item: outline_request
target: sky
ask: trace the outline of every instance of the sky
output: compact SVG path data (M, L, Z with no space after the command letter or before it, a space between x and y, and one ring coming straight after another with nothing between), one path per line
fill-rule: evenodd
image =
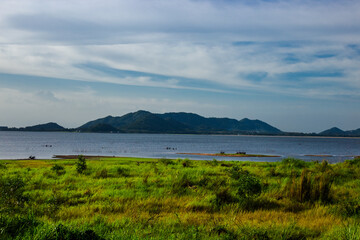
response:
M155 113L174 112L192 112L207 117L219 117L260 119L284 131L309 132L319 132L334 126L347 130L360 128L360 1L352 0L101 0L0 0L0 126L19 127L54 121L67 128L77 127L88 121L109 115L118 116L139 110L147 110Z

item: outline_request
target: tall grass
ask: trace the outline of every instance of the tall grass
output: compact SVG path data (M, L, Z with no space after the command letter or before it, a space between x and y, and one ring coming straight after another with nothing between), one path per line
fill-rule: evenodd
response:
M360 164L353 160L336 164L305 162L295 159L289 159L276 163L203 161L160 159L115 158L86 159L86 170L79 174L76 167L79 159L59 160L4 161L0 170L0 239L173 239L316 239L345 236L349 240L358 230L357 222L360 206Z

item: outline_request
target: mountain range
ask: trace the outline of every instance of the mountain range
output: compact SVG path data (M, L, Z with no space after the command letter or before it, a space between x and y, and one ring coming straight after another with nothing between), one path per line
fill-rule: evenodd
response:
M186 113L182 112L178 113L174 113L156 114L142 110L133 113L129 113L120 117L115 117L109 116L88 122L77 129L81 131L91 132L94 128L98 130L100 125L103 128L111 128L120 132L137 133L197 133L232 134L280 134L282 131L266 123L259 120L250 120L246 118L239 121L234 119L224 118L206 118L193 113Z
M21 128L16 128L0 127L0 131L74 131L78 132L127 133L167 133L190 134L224 134L271 135L312 136L360 136L360 129L348 131L344 131L335 127L324 131L317 134L313 133L308 134L304 133L294 133L284 132L272 126L265 122L258 120L251 120L247 118L239 120L227 118L207 118L193 113L177 112L173 112L161 114L153 113L141 110L136 112L130 113L118 117L109 116L90 121L77 128L69 129L63 127L54 122Z

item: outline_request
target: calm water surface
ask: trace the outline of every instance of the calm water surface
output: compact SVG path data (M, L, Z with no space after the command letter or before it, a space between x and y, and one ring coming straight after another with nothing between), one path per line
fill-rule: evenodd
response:
M112 134L90 133L34 132L0 132L0 159L13 159L28 158L31 154L40 159L50 158L54 155L76 154L91 155L124 156L158 158L180 158L203 159L213 159L213 156L203 156L179 155L176 153L218 153L221 151L228 153L234 153L238 151L244 151L250 154L259 154L278 155L282 158L242 158L214 157L220 160L243 160L266 161L274 161L279 160L284 157L295 157L307 160L319 160L326 159L332 162L342 161L360 155L360 138L324 138L302 137L279 137L257 136L230 136L208 135L187 135L165 134ZM331 157L310 157L305 155L331 155Z

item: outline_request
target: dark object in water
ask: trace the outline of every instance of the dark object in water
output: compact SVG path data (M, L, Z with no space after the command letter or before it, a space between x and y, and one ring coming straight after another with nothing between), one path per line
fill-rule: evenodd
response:
M35 156L31 155L29 157L30 160L34 160L35 158Z
M245 155L246 153L247 152L238 151L240 152L236 152L236 154L240 154Z

